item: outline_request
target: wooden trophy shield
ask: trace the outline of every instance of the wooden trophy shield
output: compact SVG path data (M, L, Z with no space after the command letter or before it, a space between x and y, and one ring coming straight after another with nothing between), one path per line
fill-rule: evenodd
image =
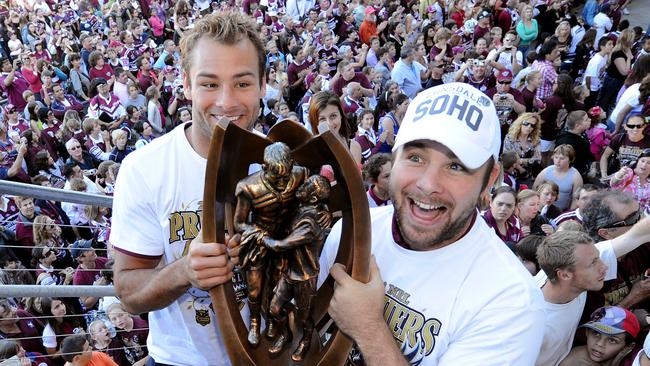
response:
M359 170L346 148L330 130L313 137L305 128L291 121L286 120L276 124L265 138L230 124L225 128L217 125L214 129L209 151L206 173L203 206L202 234L205 242L225 243L226 228L233 235L233 215L236 204L235 189L238 182L248 176L250 164L262 164L264 148L275 142L284 142L291 150L295 164L308 168L311 173L318 173L323 165L331 165L337 182L332 187L328 204L330 212L341 212L342 232L336 262L344 264L353 278L363 282L368 282L371 234L370 229L370 218L366 195ZM280 366L297 364L290 357L300 335L292 325L294 339L277 355L269 355L268 348L271 342L262 336L259 344L253 347L247 341L248 330L233 288L233 282L229 282L211 289L210 294L218 323L232 365L265 365ZM318 290L310 313L316 325L310 349L299 365L343 365L353 342L336 328L325 343L322 336L327 327L332 323L327 311L333 292L334 281L329 275L326 281Z

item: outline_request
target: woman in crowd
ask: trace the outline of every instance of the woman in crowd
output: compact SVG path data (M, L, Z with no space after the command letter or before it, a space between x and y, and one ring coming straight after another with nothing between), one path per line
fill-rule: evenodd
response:
M90 97L88 96L88 92L90 88L90 79L85 70L81 66L81 57L78 53L74 53L69 56L69 60L71 65L70 74L70 81L72 84L74 91L74 95L79 99L85 101L89 101Z
M536 189L545 181L553 182L559 186L559 194L556 205L563 212L573 208L573 198L576 197L576 193L584 183L579 172L574 168L571 165L575 159L575 152L572 146L564 144L555 148L552 156L553 160L553 164L542 170L537 176L533 187Z
M509 186L503 186L494 190L491 195L490 206L482 215L487 224L493 229L499 238L512 247L521 239L522 233L520 223L514 213L516 206L516 191Z
M645 210L646 214L650 214L650 149L645 149L641 154L634 164L629 167L624 165L617 173L613 175L610 184L612 188L633 194L636 199L639 203L641 210Z
M525 5L522 9L520 21L516 24L516 31L520 41L518 49L523 54L523 62L526 63L526 55L532 43L537 39L538 33L538 27L537 20L533 18L533 5Z
M285 90L286 84L278 82L276 75L276 66L272 66L267 69L266 78L266 93L263 99L264 107L264 116L268 115L271 111L267 104L269 100L273 99L277 101L284 101L283 97Z
M32 257L31 266L37 270L35 273L36 277L36 284L45 286L56 285L68 285L72 283L74 271L72 267L68 267L62 271L57 270L53 264L57 258L57 250L48 246L37 246L32 249Z
M624 125L625 133L620 133L612 138L612 140L601 156L600 163L601 176L604 178L610 176L608 175L624 166L629 166L636 161L644 149L650 148L650 136L643 133L647 127L647 123L643 114L631 114Z
M149 122L138 121L134 126L134 130L139 134L139 138L135 144L135 149L138 149L146 145L154 139L153 129L149 123Z
M572 111L584 108L576 99L573 90L573 79L567 74L560 74L553 85L553 91L552 95L544 100L545 108L541 115L542 122L541 129L541 144L540 149L542 153L542 162L543 166L549 165L555 140L568 114Z
M400 125L410 102L408 97L404 94L400 93L392 97L390 101L390 111L380 120L379 131L380 136L384 136L384 140L380 147L379 152L391 153L392 147Z
M358 115L358 126L355 138L361 149L362 159L362 163L364 163L373 155L378 152L381 145L385 139L385 134L383 134L384 140L381 139L381 136L378 138L374 129L374 112L370 109L363 109Z
M632 113L640 111L645 103L650 97L650 69L645 74L646 76L639 82L631 84L627 90L623 92L616 106L610 116L610 120L615 123L614 130L614 134L620 132L624 120ZM650 67L650 55L637 62L645 61L647 60ZM632 78L629 76L626 83Z
M503 144L503 152L511 151L515 151L520 158L519 162L522 168L525 168L528 173L534 175L541 169L540 137L541 131L541 119L538 113L524 113L515 120L510 127Z
M33 226L34 238L34 245L39 246L45 246L55 249L56 257L55 268L61 268L72 267L76 265L66 249L69 244L62 235L62 229L53 219L45 215L38 215L34 220Z
M613 50L606 70L606 74L601 87L597 103L605 112L609 114L613 108L616 100L615 99L629 72L633 61L632 47L634 43L635 35L633 29L625 29L618 38L615 46Z
M538 192L528 189L523 189L517 195L517 206L516 215L520 222L523 237L530 235L540 235L545 236L553 233L553 228L547 220L539 214L540 208L540 200Z
M153 85L147 88L145 95L147 108L147 119L149 123L154 130L156 134L160 135L163 133L164 125L164 116L162 107L160 103L160 90L155 86Z
M66 336L75 334L75 329L80 329L80 324L72 315L72 311L68 312L66 305L62 299L49 297L41 297L41 307L44 317L45 327L42 336L42 342L48 354L55 359L60 356L56 355L59 351L61 343Z
M592 28L586 31L582 39L576 46L575 55L572 65L570 75L575 79L581 76L585 70L590 59L594 52L594 43L597 33L595 29Z
M333 93L329 92L319 92L312 97L309 108L309 120L311 121L313 130L318 131L318 124L326 123L329 129L349 151L352 157L357 164L361 164L362 157L361 152L361 147L358 142L351 138L350 127L345 116L341 103L340 98Z

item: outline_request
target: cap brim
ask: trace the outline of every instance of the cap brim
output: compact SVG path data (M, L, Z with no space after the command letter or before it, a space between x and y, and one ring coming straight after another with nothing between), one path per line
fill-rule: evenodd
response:
M589 322L581 326L584 327L589 328L604 334L611 335L616 335L624 333L626 333L626 331L622 329L610 326L597 322Z
M437 142L448 148L462 163L467 169L477 169L487 162L488 158L493 156L492 152L470 143L467 139L462 138L466 133L462 131L455 132L450 130L457 130L452 126L459 121L450 118L447 124L444 117L437 116L432 118L438 119L441 127L447 130L444 135L433 133L435 130L429 129L430 133L426 133L425 129L412 129L399 131L392 151L396 152L399 148L407 143L420 140L428 140Z

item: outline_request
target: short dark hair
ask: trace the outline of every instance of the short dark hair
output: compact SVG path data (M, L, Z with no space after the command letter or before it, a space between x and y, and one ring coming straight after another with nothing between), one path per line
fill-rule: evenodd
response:
M363 165L362 173L365 180L371 182L376 181L381 171L381 167L388 162L392 160L391 154L383 153L378 153L371 156Z
M61 348L61 353L64 360L68 362L72 362L75 356L82 354L84 349L84 345L88 342L87 336L83 334L75 334L67 337L62 341Z
M529 235L518 242L515 249L516 253L521 259L532 262L536 265L536 271L539 272L540 266L538 261L536 252L538 247L543 241L545 237L538 235Z
M598 44L598 48L599 50L605 47L608 42L613 42L613 40L611 38L607 37L603 37L599 39Z

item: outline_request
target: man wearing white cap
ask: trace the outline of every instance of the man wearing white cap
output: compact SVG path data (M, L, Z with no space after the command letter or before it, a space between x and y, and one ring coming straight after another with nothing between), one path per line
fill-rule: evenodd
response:
M370 281L366 284L353 280L341 264L333 264L341 232L341 222L336 224L326 242L321 258L321 283L326 277L328 267L336 285L329 312L339 328L356 342L367 365L532 365L538 355L543 335L544 317L541 292L518 260L478 215L477 206L479 199L496 180L499 172L497 162L500 146L500 127L493 102L480 91L466 84L448 83L421 92L410 104L395 141L389 191L393 205L371 209L372 253Z

